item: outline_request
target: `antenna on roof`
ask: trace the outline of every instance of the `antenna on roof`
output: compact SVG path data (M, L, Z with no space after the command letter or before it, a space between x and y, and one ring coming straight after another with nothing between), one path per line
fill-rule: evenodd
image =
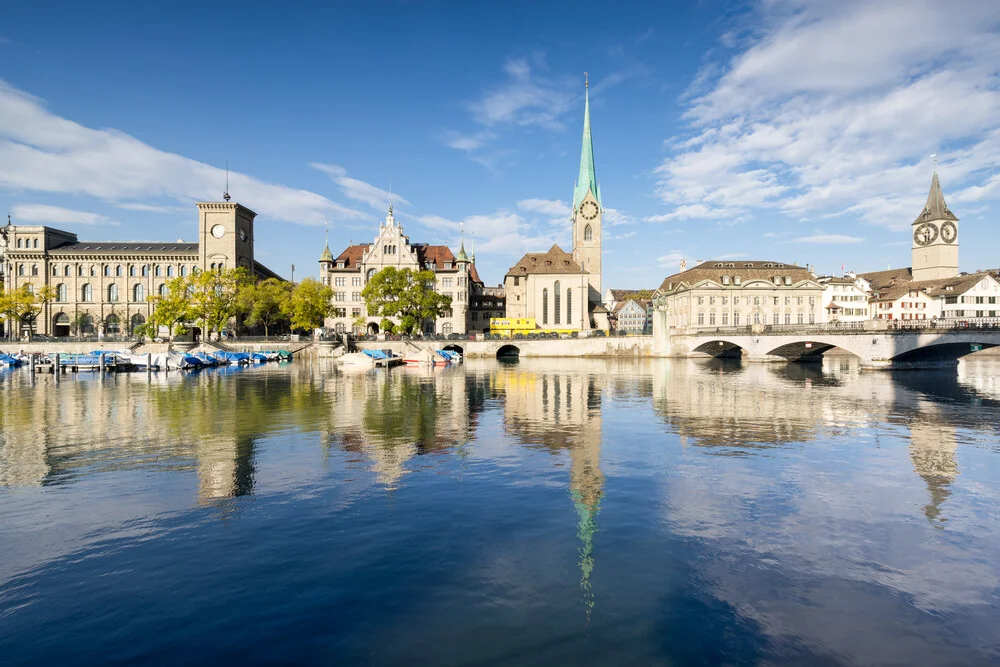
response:
M227 202L229 202L231 198L229 192L229 186L228 161L228 158L226 161L226 183L225 190L223 195L223 199Z

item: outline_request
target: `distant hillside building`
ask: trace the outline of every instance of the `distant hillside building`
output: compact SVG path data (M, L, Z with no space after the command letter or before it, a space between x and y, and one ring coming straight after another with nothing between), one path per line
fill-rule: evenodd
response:
M463 244L457 256L446 246L412 243L403 232L402 225L396 221L390 204L386 218L380 225L378 234L373 242L348 246L335 258L326 245L319 261L322 282L334 291L335 314L326 320L326 327L338 333L379 333L381 316L369 315L361 292L375 274L388 266L399 269L432 270L436 277L436 291L452 298L452 309L441 318L423 323L421 329L424 334L464 334L470 332L472 296L484 287L473 262L467 254Z

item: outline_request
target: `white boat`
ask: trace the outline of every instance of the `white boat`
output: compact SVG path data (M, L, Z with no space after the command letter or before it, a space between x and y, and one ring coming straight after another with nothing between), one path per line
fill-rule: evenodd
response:
M372 368L377 367L388 367L402 362L402 358L393 354L387 350L363 350L359 352L345 354L337 358L337 361L340 365Z
M432 367L449 365L450 361L447 357L439 352L424 348L408 352L403 358L403 362L408 366L428 366Z

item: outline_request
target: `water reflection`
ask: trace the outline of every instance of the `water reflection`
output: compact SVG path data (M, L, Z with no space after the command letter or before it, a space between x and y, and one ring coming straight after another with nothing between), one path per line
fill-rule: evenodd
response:
M992 610L998 605L1000 524L992 510L1000 498L998 361L963 362L958 373L867 374L841 358L818 365L743 365L725 360L624 362L526 359L514 365L472 361L458 368L344 373L331 366L302 364L190 375L68 376L60 380L18 372L0 375L0 615L0 654L25 645L20 662L59 662L31 628L57 624L86 647L119 625L129 646L198 639L199 622L245 646L245 652L211 654L209 661L280 661L266 647L282 645L267 634L250 636L258 610L277 604L289 624L303 627L294 645L316 648L311 660L394 664L418 654L435 664L883 663L974 664L997 658ZM138 638L125 619L145 613L130 596L162 606L204 604L202 617L173 608L174 634L158 629ZM153 592L142 588L160 572L167 582ZM205 585L218 606L196 601ZM123 652L115 660L141 662L142 654Z

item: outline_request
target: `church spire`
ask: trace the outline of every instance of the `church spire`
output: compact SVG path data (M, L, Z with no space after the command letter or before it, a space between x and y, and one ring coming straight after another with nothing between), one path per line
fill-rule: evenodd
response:
M924 208L913 224L934 220L945 220L958 221L958 218L950 210L945 201L936 169L933 175L930 189L926 203Z
M596 176L590 120L589 99L589 76L585 72L585 109L581 157L579 174L574 191L573 206L573 212L575 213L589 190L600 205L601 203L600 191Z

